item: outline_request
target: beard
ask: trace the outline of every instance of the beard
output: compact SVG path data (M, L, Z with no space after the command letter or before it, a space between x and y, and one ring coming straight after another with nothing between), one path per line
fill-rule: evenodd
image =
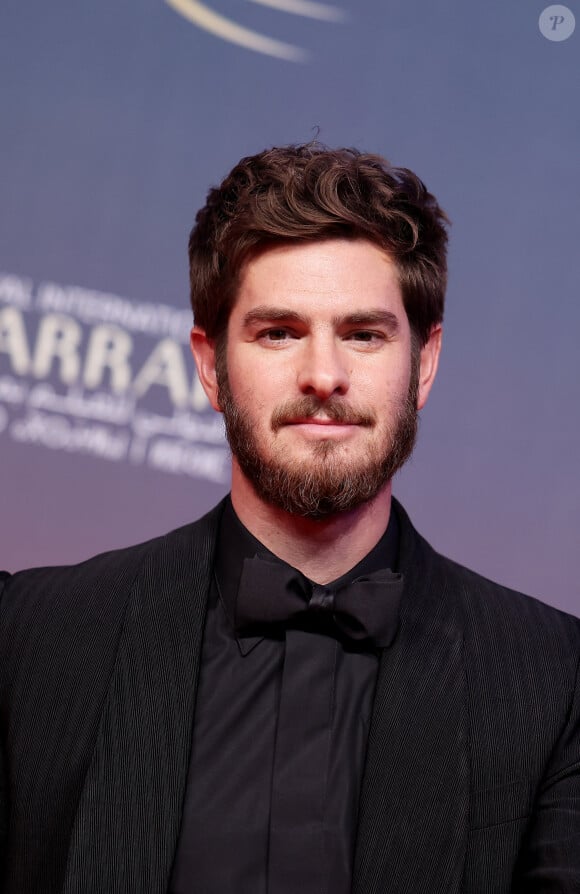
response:
M224 417L227 440L241 470L261 499L293 515L319 520L350 511L373 499L408 459L413 451L418 427L417 398L419 375L419 350L413 347L409 388L406 395L392 407L392 420L382 433L360 456L354 459L341 456L343 446L330 439L311 443L311 455L308 459L294 460L275 448L265 451L248 411L236 402L231 391L227 368L225 344L216 346L216 367L219 405ZM293 419L310 417L320 412L333 421L371 428L377 425L374 412L347 403L344 398L332 397L323 401L310 394L283 404L274 411L270 426L273 434Z

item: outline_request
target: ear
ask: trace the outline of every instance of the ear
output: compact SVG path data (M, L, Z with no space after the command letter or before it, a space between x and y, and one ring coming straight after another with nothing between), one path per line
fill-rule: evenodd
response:
M215 359L215 341L208 338L204 330L195 325L190 332L190 346L196 365L199 379L211 405L216 411L220 412L217 396L218 392Z
M424 407L426 403L437 372L442 340L442 329L441 325L437 325L432 328L427 341L420 351L420 359L419 380L417 402L417 409L420 410Z

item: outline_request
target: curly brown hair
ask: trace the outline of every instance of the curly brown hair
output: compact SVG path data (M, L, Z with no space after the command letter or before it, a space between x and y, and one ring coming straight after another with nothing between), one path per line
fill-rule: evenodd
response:
M448 218L421 180L410 169L394 167L382 157L345 148L330 149L317 143L273 148L241 160L219 186L209 191L206 204L198 213L189 241L191 301L196 323L214 340L224 335L245 263L266 247L287 242L345 238L367 239L386 251L397 266L404 305L413 333L421 345L425 343L434 325L442 322L447 274L446 255Z

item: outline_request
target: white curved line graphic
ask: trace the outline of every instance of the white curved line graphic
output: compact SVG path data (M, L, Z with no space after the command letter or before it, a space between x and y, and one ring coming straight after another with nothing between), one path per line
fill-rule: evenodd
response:
M292 14L315 19L332 22L345 22L348 17L345 11L325 3L315 2L312 0L249 0L251 2Z
M254 51L285 60L295 62L303 62L307 60L308 56L306 52L300 48L274 39L248 29L209 9L198 0L166 0L166 3L191 22L205 30L225 40Z

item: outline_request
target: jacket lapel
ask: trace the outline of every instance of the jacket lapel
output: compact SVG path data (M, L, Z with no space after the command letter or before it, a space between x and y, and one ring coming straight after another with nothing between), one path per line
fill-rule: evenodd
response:
M468 790L467 715L467 695L462 656L462 628L453 608L453 598L437 555L416 533L402 508L395 503L401 525L400 567L405 581L399 635L391 648L383 650L374 703L361 796L353 886L353 894L433 894L434 890L451 894L460 890L467 835Z
M136 575L92 759L73 826L63 894L118 894L129 891L151 894L167 893L178 835L187 773L205 613L221 505L203 519L158 541ZM401 526L400 569L406 577L400 631L393 647L383 650L375 698L361 795L353 887L354 894L430 894L434 891L457 892L460 888L466 840L468 800L467 705L462 656L462 634L438 559L428 545L416 534L403 510L397 505Z
M128 605L96 743L73 826L63 894L120 894L127 891L138 891L142 894L166 894L178 835L186 781L204 621L221 505L203 519L155 542L138 571Z

